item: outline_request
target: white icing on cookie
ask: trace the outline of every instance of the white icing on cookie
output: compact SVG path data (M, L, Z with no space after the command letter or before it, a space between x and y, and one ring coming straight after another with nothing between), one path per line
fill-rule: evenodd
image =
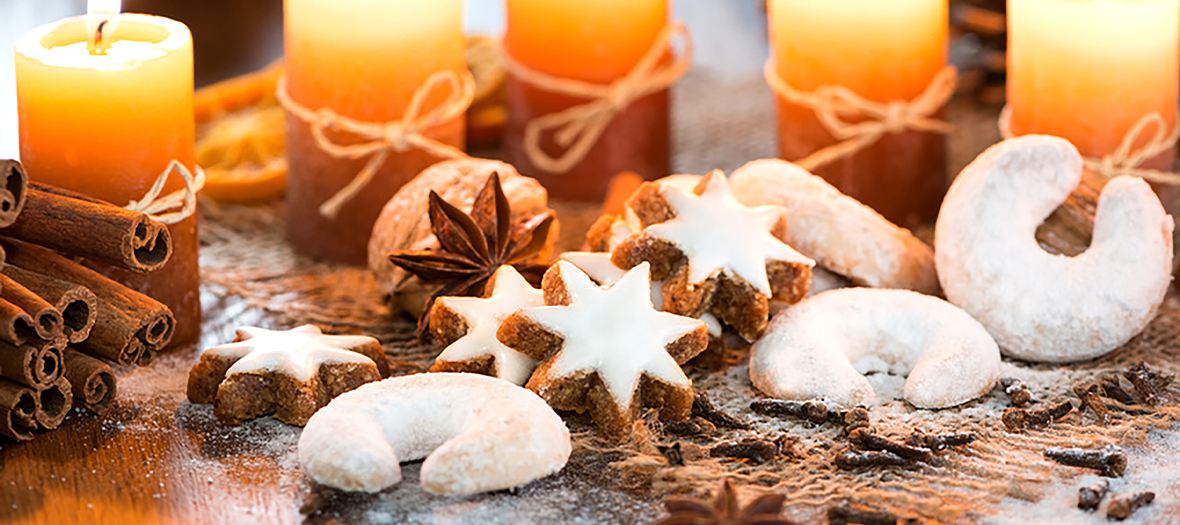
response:
M313 325L305 325L286 331L278 331L252 327L242 327L237 330L235 342L207 349L202 352L239 359L227 370L226 376L249 372L276 372L288 375L300 381L308 381L318 370L320 365L327 363L374 363L371 359L361 354L346 349L358 347L368 342L377 343L376 339L365 336L344 336L324 335L320 329Z
M877 397L863 373L882 372L906 377L904 398L918 408L943 408L957 405L990 392L1000 373L1000 355L998 347L983 327L966 313L943 300L909 291L865 288L846 288L821 293L781 312L774 317L764 337L753 346L750 359L750 378L757 389L774 397L799 400L822 398L847 406L873 403Z
M684 192L670 185L661 185L664 197L677 215L673 219L648 227L643 233L675 244L689 260L689 283L697 284L724 272L742 279L764 295L770 296L772 292L766 271L768 261L782 261L814 266L814 261L804 256L771 234L770 229L783 217L784 209L774 206L746 207L735 198L723 173L716 170L708 176L708 181L700 196Z
M565 252L558 259L569 261L582 270L592 279L601 286L609 286L615 283L625 275L626 271L615 265L611 260L610 254L606 252ZM713 314L705 312L698 318L707 325L709 335L713 337L720 337L722 333L722 326L720 322ZM663 300L662 281L653 281L650 286L652 303L657 310L662 310Z
M436 303L452 310L464 320L468 327L468 333L445 348L437 359L444 361L467 361L487 356L494 357L494 375L517 385L522 385L527 382L537 362L531 358L504 345L496 337L496 332L503 320L520 308L544 305L543 293L529 284L513 267L506 265L500 267L495 274L493 292L489 298L461 297L441 297Z
M564 377L581 371L596 372L621 409L627 412L642 375L647 375L673 385L688 387L692 384L666 349L668 345L699 328L701 321L658 311L653 307L650 297L649 263L641 263L608 288L597 287L586 274L571 262L559 260L561 275L571 301L568 306L551 306L522 309L521 314L564 338L563 346L556 355L550 373L555 377Z
M533 392L496 378L476 374L454 373L432 373L393 378L367 384L340 396L312 416L303 431L298 444L298 457L305 472L316 482L343 490L376 492L401 481L400 462L425 458L421 466L421 486L435 494L464 495L519 486L561 470L572 453L568 430L559 416Z

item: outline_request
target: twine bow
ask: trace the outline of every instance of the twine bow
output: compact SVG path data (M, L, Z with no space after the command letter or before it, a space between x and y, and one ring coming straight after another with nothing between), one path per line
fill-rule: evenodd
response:
M198 165L195 177L183 164L176 160L171 160L166 168L157 178L145 196L140 200L131 200L125 209L146 214L155 220L164 224L175 224L191 216L196 211L196 195L203 187L205 183L205 175ZM185 184L185 188L162 197L160 195L170 175L174 171L180 175ZM181 207L180 211L169 213L161 213L177 207Z
M1084 157L1084 166L1107 179L1122 175L1129 175L1139 177L1150 182L1167 185L1180 185L1180 174L1145 168L1139 168L1143 163L1166 152L1180 140L1180 117L1177 118L1177 125L1169 132L1166 120L1157 112L1152 112L1139 119L1127 132L1114 152L1099 158ZM1002 109L998 122L998 126L1002 137L1007 140L1016 136L1011 127L1011 108L1006 106ZM1154 128L1154 133L1144 145L1136 149L1135 145L1147 133L1150 128Z
M526 155L535 167L549 173L566 173L583 160L615 117L636 100L669 87L690 68L692 49L691 39L686 27L679 23L671 23L661 31L650 49L628 73L609 85L594 84L573 79L554 76L529 68L505 53L504 60L507 71L522 81L546 91L593 100L587 103L532 119L525 127L523 145ZM565 151L554 157L541 149L541 137L548 132L552 132L554 142ZM670 63L660 64L678 36L683 40L684 52Z
M457 72L448 70L433 73L413 94L409 104L401 119L387 122L366 122L346 117L326 107L314 111L294 101L287 91L285 77L279 80L276 92L280 104L293 114L309 124L312 135L318 147L332 157L351 160L369 157L367 163L347 185L320 206L319 213L326 218L335 218L343 207L368 185L391 153L418 149L441 158L463 158L467 155L459 149L427 136L425 133L434 127L462 116L474 99L475 85L470 73L466 71ZM423 113L423 108L429 96L437 89L445 87L448 91L447 98L431 111ZM329 130L350 134L364 141L356 144L339 144L326 135Z
M801 91L788 84L775 71L773 60L769 60L764 67L764 76L773 91L791 103L812 109L825 129L840 142L817 150L803 159L794 162L805 169L812 170L853 154L873 144L885 135L909 130L949 134L955 131L954 126L932 117L949 101L956 88L957 72L949 65L937 73L923 92L911 101L898 100L885 103L869 101L845 86L822 86L811 92ZM863 118L856 122L846 121L845 116Z

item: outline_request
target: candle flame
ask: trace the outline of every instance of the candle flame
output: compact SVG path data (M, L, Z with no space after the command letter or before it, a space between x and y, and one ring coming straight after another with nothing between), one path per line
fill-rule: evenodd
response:
M105 54L110 45L108 36L112 34L117 24L117 16L121 11L121 0L87 0L87 13L89 17L87 24L88 51L93 55Z

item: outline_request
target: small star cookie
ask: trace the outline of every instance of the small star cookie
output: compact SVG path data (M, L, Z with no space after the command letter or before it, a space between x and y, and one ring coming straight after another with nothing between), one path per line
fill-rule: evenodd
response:
M754 341L766 330L770 300L794 304L806 296L813 261L784 243L786 219L784 209L774 206L746 207L735 198L723 174L717 169L700 181L693 193L686 193L674 187L647 182L629 199L628 204L643 227L641 232L622 241L612 252L612 261L621 268L631 268L643 262L652 264L652 280L663 281L663 310L692 318L708 312L733 327L747 341Z
M532 287L514 267L505 265L498 269L488 287L490 295L484 298L462 297L441 297L434 303L430 316L430 329L435 338L447 346L431 366L430 372L466 372L494 376L522 386L528 381L537 361L528 356L509 348L496 339L496 331L505 318L523 307L544 306L542 291Z
M620 441L629 435L632 423L643 407L659 408L664 419L681 420L689 415L693 399L692 384L679 366L705 349L708 339L706 325L698 320L657 311L650 301L649 265L641 264L629 271L611 287L597 287L586 274L568 261L560 261L546 272L542 285L547 306L522 309L506 319L496 335L504 344L541 361L527 385L556 409L590 414L602 435Z
M313 413L340 394L389 374L383 348L375 338L364 336L325 336L317 326L305 325L287 331L276 331L253 327L238 328L234 342L204 350L199 361L190 371L187 392L189 401L198 404L214 403L214 414L223 424L236 425L253 418L269 415L289 424L302 426Z

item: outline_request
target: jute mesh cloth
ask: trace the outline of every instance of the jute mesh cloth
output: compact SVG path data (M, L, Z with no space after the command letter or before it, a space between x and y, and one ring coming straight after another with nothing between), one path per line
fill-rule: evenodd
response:
M1158 430L1172 427L1180 417L1174 390L1166 395L1166 403L1146 414L1132 415L1113 409L1114 422L1102 427L1092 413L1075 412L1047 429L1016 433L1006 433L998 417L1009 401L999 389L962 407L939 411L916 410L900 401L872 408L872 425L878 432L904 438L914 427L930 432L976 432L981 439L964 449L941 452L933 462L912 467L848 472L835 468L832 457L847 444L839 427L756 416L747 406L760 396L753 391L742 361L722 371L689 368L696 388L707 391L717 406L754 424L752 431L723 431L705 438L675 438L654 434L641 422L633 442L615 447L598 441L585 423L574 418L575 455L610 454L619 480L608 480L653 500L666 493L710 494L726 475L735 481L743 498L772 490L788 494L788 509L797 516L817 518L822 510L835 502L855 502L908 516L955 522L986 514L1005 497L1037 502L1050 488L1085 472L1052 463L1042 455L1046 446L1100 447L1110 443L1133 448ZM310 322L336 333L368 333L383 340L397 375L424 371L440 348L414 340L414 320L389 314L377 295L373 278L366 269L315 262L295 255L284 239L283 203L252 207L219 206L206 202L202 206L202 278L208 291L267 313L265 321L282 328ZM701 174L713 168L731 170L752 159L775 154L769 92L761 82L716 87L691 78L676 94L677 99L695 102L676 113L677 171ZM1164 373L1180 374L1180 302L1172 296L1149 328L1125 347L1105 357L1081 364L1054 366L1005 362L1005 374L1020 377L1031 387L1040 407L1072 397L1071 387L1091 383L1104 373L1118 373L1141 361ZM784 434L795 442L793 455L762 465L707 457L708 446L749 436L772 437ZM955 171L991 141L990 114L959 111L976 131L952 143ZM562 248L575 249L596 213L595 206L554 204L562 223ZM672 468L654 446L681 440L688 465Z

